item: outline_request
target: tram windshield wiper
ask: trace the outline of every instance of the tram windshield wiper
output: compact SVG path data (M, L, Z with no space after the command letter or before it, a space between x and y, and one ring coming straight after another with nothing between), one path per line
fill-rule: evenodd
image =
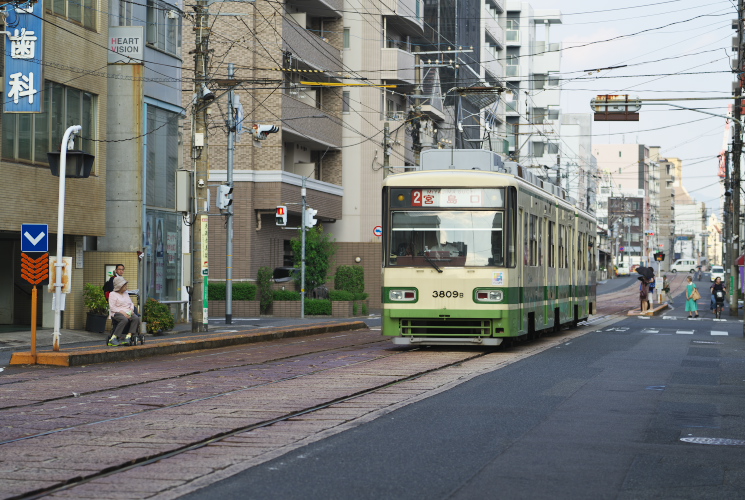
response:
M434 261L430 259L430 257L425 254L427 253L423 254L424 259L428 262L436 269L438 273L442 273L443 272L437 265Z

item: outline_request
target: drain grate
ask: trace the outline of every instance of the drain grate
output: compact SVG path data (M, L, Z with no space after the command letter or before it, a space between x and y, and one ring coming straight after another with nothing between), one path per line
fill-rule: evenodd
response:
M718 438L693 437L680 438L681 441L695 444L718 445L726 445L745 446L745 440Z

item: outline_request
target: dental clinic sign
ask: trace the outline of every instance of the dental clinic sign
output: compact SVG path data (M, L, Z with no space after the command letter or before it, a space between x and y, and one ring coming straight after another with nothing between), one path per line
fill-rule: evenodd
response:
M6 31L2 32L7 38L6 43L4 81L4 112L9 113L41 113L43 81L42 69L43 47L43 19L44 12L42 0L36 2L22 4L16 7L10 4L6 6Z
M144 27L140 26L113 26L109 28L109 43L108 64L122 63L127 64L141 64L144 58Z

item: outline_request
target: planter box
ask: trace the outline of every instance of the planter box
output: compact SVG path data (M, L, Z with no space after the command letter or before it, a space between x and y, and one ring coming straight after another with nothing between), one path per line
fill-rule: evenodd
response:
M232 313L233 317L258 317L260 314L260 302L256 300L254 301L234 301L232 303ZM209 303L209 317L215 317L224 316L226 311L226 301L222 300L211 300Z
M301 301L274 301L272 306L273 316L278 317L288 317L299 318L301 314Z
M332 301L332 317L353 317L353 301Z
M108 319L108 315L96 315L89 313L87 315L85 330L90 332L103 333L106 331L107 323Z

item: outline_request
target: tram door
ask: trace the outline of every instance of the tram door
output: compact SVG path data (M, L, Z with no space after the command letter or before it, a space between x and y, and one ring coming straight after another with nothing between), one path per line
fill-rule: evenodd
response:
M522 256L518 259L520 272L517 273L518 298L518 307L517 314L519 319L518 330L522 331L524 328L524 322L525 322L523 306L524 302L524 277L525 269L529 253L528 219L522 208L519 209L518 223L521 233L521 240L523 248L522 249Z

